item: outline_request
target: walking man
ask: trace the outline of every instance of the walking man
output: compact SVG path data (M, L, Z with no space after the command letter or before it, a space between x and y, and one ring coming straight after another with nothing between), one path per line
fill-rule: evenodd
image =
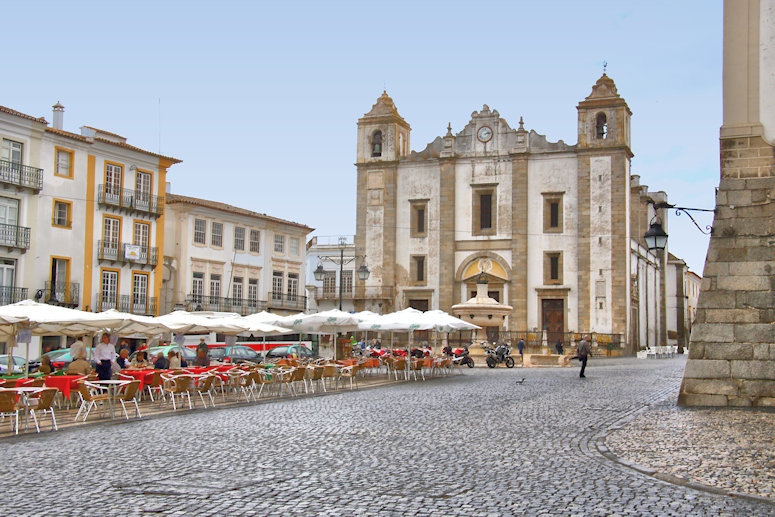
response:
M580 378L585 378L585 370L587 363L588 357L591 351L591 347L589 341L589 336L584 336L577 346L577 352L578 358L581 363Z

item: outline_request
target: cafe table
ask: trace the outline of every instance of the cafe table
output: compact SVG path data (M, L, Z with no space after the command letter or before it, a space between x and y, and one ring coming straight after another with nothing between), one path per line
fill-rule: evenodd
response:
M117 380L111 379L109 380L99 380L89 381L88 384L96 387L105 389L109 396L109 406L111 419L115 418L115 409L116 395L120 387L130 383L132 381L124 380Z
M71 393L72 389L77 389L77 382L86 378L84 375L60 375L58 376L48 376L45 380L45 386L56 388L60 391L69 408Z
M35 387L27 386L25 387L0 388L1 391L11 391L16 393L21 398L21 405L25 407L25 430L29 429L29 417L30 413L29 408L29 399L30 395L37 393L45 389L42 387Z
M120 372L121 375L129 376L136 380L140 380L140 384L137 391L141 392L146 384L150 382L151 378L155 372L165 372L168 370L146 369L133 369L122 369Z

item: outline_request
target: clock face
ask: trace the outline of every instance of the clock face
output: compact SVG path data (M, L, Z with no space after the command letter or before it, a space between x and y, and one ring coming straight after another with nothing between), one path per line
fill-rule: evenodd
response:
M487 126L483 126L478 130L477 135L478 139L483 142L487 142L488 141L492 138L493 134L492 130L491 128Z

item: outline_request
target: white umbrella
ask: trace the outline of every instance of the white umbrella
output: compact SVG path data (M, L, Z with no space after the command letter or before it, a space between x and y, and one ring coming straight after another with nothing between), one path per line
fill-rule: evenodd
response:
M172 329L152 317L143 315L139 315L118 311L113 308L96 314L109 318L122 318L123 322L120 326L112 327L108 327L111 333L121 336L129 336L135 334L140 334L148 336L170 332Z
M438 310L429 310L424 313L424 317L425 317L434 324L433 328L436 332L434 336L434 341L437 340L437 333L442 332L447 333L462 330L477 330L481 327L450 315L444 311ZM438 343L434 342L434 349Z
M335 309L326 311L306 314L301 313L297 315L285 317L278 321L280 325L291 328L298 332L303 332L313 334L328 334L335 335L340 332L344 332L355 331L359 329L359 322L356 315ZM336 342L334 348L335 355L334 359L336 360Z
M0 306L0 333L11 340L11 351L15 347L17 334L21 331L28 332L32 335L46 335L59 334L71 336L79 336L96 332L107 327L118 326L122 324L122 319L68 308L64 307L38 303L31 300L25 300L11 305ZM26 359L29 360L29 344L27 342ZM25 366L25 374L29 372Z
M250 324L257 323L261 323L273 325L278 325L279 320L283 319L283 316L265 311L260 312L247 315L242 317Z
M179 310L158 317L152 318L155 323L164 325L172 331L179 334L199 334L213 332L230 335L235 335L250 330L249 325L243 321L241 315L234 313L222 313L190 312Z
M71 336L78 336L89 333L93 333L105 328L120 326L123 322L123 318L102 315L68 308L64 307L38 303L31 300L25 300L11 305L0 306L0 333L7 336L15 334L21 327L28 330L34 335L44 335L61 334Z
M444 311L438 310L429 310L424 313L424 317L428 319L433 325L433 329L439 332L452 332L460 330L479 330L481 327L450 315Z

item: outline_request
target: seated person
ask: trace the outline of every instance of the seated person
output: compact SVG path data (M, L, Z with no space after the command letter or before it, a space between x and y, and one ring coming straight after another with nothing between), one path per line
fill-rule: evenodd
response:
M142 369L149 368L150 364L146 357L146 352L143 350L141 350L136 353L135 357L130 364L130 368Z
M50 359L48 355L43 355L41 358L41 362L40 366L36 370L38 373L47 374L53 373L54 369L51 363Z
M124 369L125 368L129 368L130 362L128 358L129 354L129 350L127 348L123 348L119 351L119 355L116 361L120 368Z
M194 366L200 366L204 367L210 365L210 360L207 353L204 349L197 349L197 355L194 361Z
M181 360L178 354L175 350L170 350L167 355L168 365L169 369L179 369L182 367Z
M153 367L156 369L169 369L169 362L165 356L163 352L159 352L154 360Z
M92 368L89 362L88 363L82 355L76 359L68 365L65 373L68 375L88 375L92 372Z

